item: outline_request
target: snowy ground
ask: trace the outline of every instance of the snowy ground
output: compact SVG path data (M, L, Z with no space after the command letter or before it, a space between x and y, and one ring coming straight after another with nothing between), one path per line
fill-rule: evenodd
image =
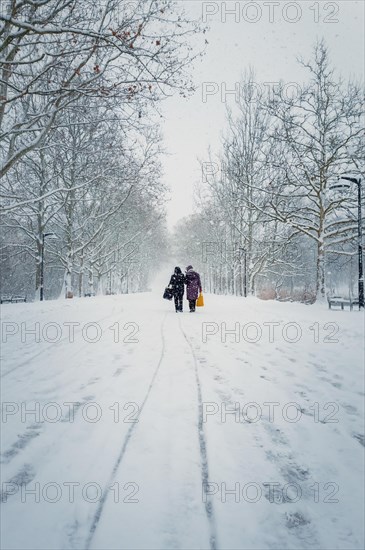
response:
M355 549L364 547L364 441L363 316L356 311L328 311L325 307L288 304L206 295L206 307L193 314L175 314L172 304L161 299L162 292L2 306L2 503L1 546L5 549L197 549ZM39 335L25 332L39 327ZM224 335L224 327L237 333Z

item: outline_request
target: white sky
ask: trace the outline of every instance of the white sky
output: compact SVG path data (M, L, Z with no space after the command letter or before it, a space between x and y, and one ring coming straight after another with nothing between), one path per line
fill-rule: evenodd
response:
M224 127L226 105L222 102L220 92L224 81L228 90L232 89L246 68L254 66L257 82L276 82L282 79L287 82L295 82L299 84L305 80L305 74L296 61L296 56L310 57L312 47L318 38L324 37L331 53L333 64L344 77L353 76L359 79L364 79L364 0L339 0L335 2L306 0L296 2L259 0L255 2L240 1L210 2L199 0L181 0L188 14L200 19L208 11L217 11L206 19L210 27L205 36L209 43L204 57L195 63L193 75L197 88L195 94L186 100L178 96L168 99L163 106L163 113L166 119L163 126L165 146L169 154L163 159L164 180L171 189L171 199L167 206L169 228L173 227L177 220L193 212L195 205L193 194L194 183L202 179L197 158L207 160L207 149L210 144L215 152L219 147L220 136ZM216 82L220 91L202 102L202 87L205 82ZM236 3L240 9L236 16L227 14L225 23L223 19L224 3L227 11L233 10ZM260 20L251 23L246 19L254 19L258 13L252 4L259 4L262 10ZM227 95L227 104L234 105L234 95ZM285 21L285 17L290 20L299 19L295 22Z

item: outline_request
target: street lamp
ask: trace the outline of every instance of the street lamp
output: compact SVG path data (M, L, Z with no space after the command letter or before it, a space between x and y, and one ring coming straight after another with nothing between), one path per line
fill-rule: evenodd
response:
M359 309L364 308L364 287L363 264L362 241L362 223L361 200L361 178L348 176L343 175L338 178L338 183L330 187L333 189L342 189L351 187L348 183L343 183L344 181L348 181L357 185L358 195L358 287Z
M244 253L244 297L247 297L247 250L244 248L241 247L238 249Z
M53 233L45 233L43 234L42 234L41 255L41 260L40 281L40 301L44 301L44 255L45 241L45 237L59 238Z

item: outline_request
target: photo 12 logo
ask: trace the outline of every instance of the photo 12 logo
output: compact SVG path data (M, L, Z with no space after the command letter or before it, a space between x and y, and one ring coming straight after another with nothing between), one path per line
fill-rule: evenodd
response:
M37 482L33 483L18 483L14 481L8 482L3 482L1 488L1 503L7 503L10 497L17 496L21 503L28 503L37 504L41 502L54 503L62 501L70 503L78 502L82 500L89 503L98 503L105 497L105 493L110 492L113 496L114 503L138 503L140 499L136 498L140 488L136 482L130 481L121 484L116 482L103 489L99 483L92 481L82 484L77 481L65 481L62 483L51 481L44 483Z
M226 103L230 100L234 100L238 105L243 101L250 103L258 103L262 98L273 99L275 95L280 93L280 98L294 100L299 98L302 92L302 87L299 83L293 82L286 82L275 81L271 82L267 81L261 83L255 82L244 83L238 82L229 83L223 82L206 81L202 82L201 97L203 103L207 103L209 97L218 96L220 103Z
M53 402L43 403L36 401L23 402L3 401L1 404L1 423L7 423L15 418L18 422L25 423L30 421L36 424L38 429L44 423L50 423L65 422L74 423L75 419L79 421L82 420L88 423L97 423L103 418L109 419L115 423L138 423L141 408L136 402L115 402L108 406L102 406L98 403L93 401L61 402L63 403Z
M256 423L261 421L272 423L284 421L292 424L311 417L315 423L328 424L340 422L336 416L340 409L338 403L334 402L327 402L323 404L316 402L306 408L295 402L282 403L278 402L262 402L264 403L250 402L243 403L237 402L222 402L218 403L214 402L202 402L202 422L205 423L211 421L222 423L230 422L239 423Z
M59 323L51 321L42 324L39 322L32 323L22 322L20 323L4 321L1 325L1 341L3 344L13 341L21 342L23 345L32 342L39 343L43 342L54 344L62 341L66 341L72 344L78 341L82 341L92 344L99 342L103 337L112 336L114 343L139 343L137 336L139 329L139 325L134 322L121 323L117 322L105 329L97 322L92 322L82 323L74 321L66 321Z
M340 330L338 324L334 322L324 323L322 327L317 321L310 325L302 325L295 321L291 321L284 323L277 321L266 321L262 323L258 323L253 321L242 323L238 321L228 324L224 322L219 323L203 321L202 324L202 342L205 343L212 340L219 341L224 344L228 341L236 344L243 343L247 343L256 344L263 341L272 344L279 341L294 344L302 340L303 336L308 337L315 343L336 344L340 342L337 336Z
M328 503L332 504L340 502L336 496L339 492L339 485L333 481L325 482L313 482L309 486L295 482L283 484L278 481L272 481L258 482L256 481L244 482L237 481L230 483L224 481L220 483L211 481L202 483L202 503L212 502L213 498L223 503L229 502L240 503L245 502L254 504L260 501L263 497L272 504L291 503L295 503L299 501L304 497L307 501L311 500L315 503Z
M228 22L253 24L263 21L271 23L285 23L292 24L297 23L305 18L315 23L325 23L330 24L339 23L339 17L340 8L338 2L318 2L272 1L257 2L253 1L223 1L219 2L208 1L202 3L202 19L203 23L209 23L215 21L219 21L224 24Z

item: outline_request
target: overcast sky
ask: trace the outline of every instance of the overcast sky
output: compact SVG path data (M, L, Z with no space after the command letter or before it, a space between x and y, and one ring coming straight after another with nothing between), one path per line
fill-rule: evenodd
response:
M219 147L220 137L225 125L225 111L227 105L234 105L235 99L233 94L226 96L227 104L221 98L222 84L228 89L233 89L246 68L254 66L258 83L283 81L300 83L305 80L305 74L296 61L296 56L310 57L313 45L318 38L324 37L329 47L334 65L345 78L351 76L364 80L364 0L341 0L336 2L305 0L294 2L260 0L256 2L238 1L215 2L196 0L182 0L185 10L192 16L206 20L209 27L206 36L208 43L204 57L195 63L193 74L197 90L187 101L178 96L166 100L163 109L164 118L163 131L165 146L169 154L163 160L164 180L170 188L171 199L167 206L169 228L173 227L177 220L192 213L195 207L193 192L194 184L202 177L197 158L206 159L209 144L216 151ZM203 90L212 91L212 95L207 95L203 102Z

